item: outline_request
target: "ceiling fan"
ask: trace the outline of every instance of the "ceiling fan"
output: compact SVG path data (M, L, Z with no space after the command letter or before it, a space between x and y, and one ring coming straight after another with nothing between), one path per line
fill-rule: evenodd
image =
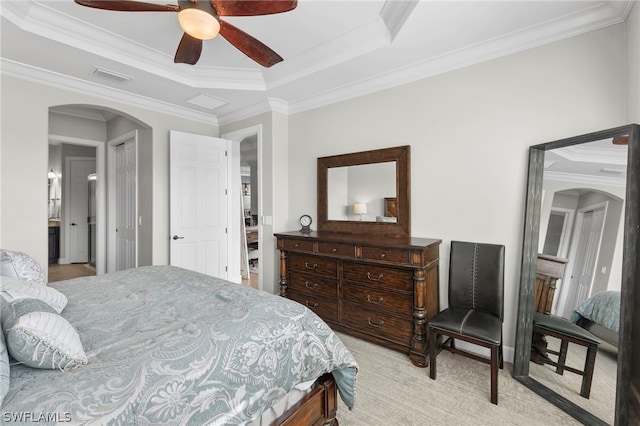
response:
M612 139L612 143L615 145L628 145L629 136L627 135L623 135L625 136L619 136L615 137Z
M223 16L252 16L272 14L287 12L296 8L298 0L178 0L178 5L166 5L129 0L74 0L79 5L100 9L115 11L138 12L178 12L178 20L184 32L174 58L174 63L196 64L201 55L203 40L214 38L218 33L254 61L265 67L270 67L283 60L281 56L257 39L236 27L220 19Z

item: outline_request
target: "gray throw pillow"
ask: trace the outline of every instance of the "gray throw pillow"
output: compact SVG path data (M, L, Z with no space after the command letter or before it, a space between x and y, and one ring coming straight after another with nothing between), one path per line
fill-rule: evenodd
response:
M78 334L71 324L46 303L38 299L19 299L8 303L1 297L2 309L0 316L9 354L18 362L34 368L65 370L87 364L88 361Z

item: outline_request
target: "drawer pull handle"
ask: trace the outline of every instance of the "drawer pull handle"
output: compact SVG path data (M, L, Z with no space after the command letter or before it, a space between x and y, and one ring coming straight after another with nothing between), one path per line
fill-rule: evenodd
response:
M383 302L383 297L379 297L377 301L371 300L371 298L370 294L367 294L366 297L367 302L377 304L379 304Z
M294 246L294 248L299 248L300 246L299 242L298 244L297 242Z
M318 303L316 303L312 305L310 305L308 299L305 303L307 307L311 309L315 309L318 305Z
M318 285L317 283L313 283L313 285L309 285L309 282L307 281L305 281L305 287L311 289L315 289Z
M377 278L372 277L370 272L367 272L367 278L371 281L380 281L383 277L384 276L383 274L379 274Z
M368 324L375 327L379 327L383 325L385 323L383 322L385 321L381 320L376 324L372 322L370 316L368 319Z
M385 258L386 256L386 254L384 253L382 253L378 256L381 258Z
M305 268L310 270L314 270L316 269L318 265L317 264L309 265L309 263L307 262L305 262Z
M332 251L334 253L335 253L339 250L337 248L333 248Z

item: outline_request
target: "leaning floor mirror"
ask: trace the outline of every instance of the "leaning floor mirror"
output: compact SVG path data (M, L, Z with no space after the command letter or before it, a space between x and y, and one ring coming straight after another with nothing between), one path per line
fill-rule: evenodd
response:
M519 381L584 424L593 425L607 424L620 425L636 424L634 393L639 391L640 367L637 337L640 332L638 300L640 296L640 253L638 237L639 213L640 126L633 124L530 147L522 263L513 375ZM558 374L555 367L546 363L543 358L550 359L546 349L560 351L560 341L552 336L534 333L533 318L542 314L563 318L588 330L599 341L588 398L581 395L582 375L569 371ZM569 343L565 365L573 365L578 371L585 368L586 348ZM538 350L542 343L545 351Z

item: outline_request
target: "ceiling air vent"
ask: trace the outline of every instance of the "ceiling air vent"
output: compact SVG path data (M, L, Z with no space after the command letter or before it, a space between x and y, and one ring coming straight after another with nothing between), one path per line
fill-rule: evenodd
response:
M212 110L226 104L226 102L203 94L198 95L185 101L194 105L199 106L206 109Z
M129 76L113 71L99 67L96 67L93 73L94 75L103 79L122 84L134 78Z

